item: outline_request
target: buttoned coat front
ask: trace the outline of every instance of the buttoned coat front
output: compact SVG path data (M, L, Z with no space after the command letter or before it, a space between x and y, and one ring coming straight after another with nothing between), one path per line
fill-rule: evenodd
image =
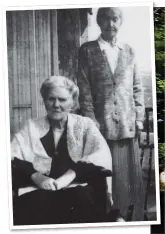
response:
M138 73L134 52L130 46L124 43L119 49L117 65L113 74L112 72L106 56L105 52L101 50L98 41L96 40L84 44L80 47L79 54L78 83L80 91L80 106L82 115L90 117L95 121L98 121L100 125L100 130L106 139L117 140L127 138L133 138L135 135L135 121L143 121L144 115L144 99L141 78Z

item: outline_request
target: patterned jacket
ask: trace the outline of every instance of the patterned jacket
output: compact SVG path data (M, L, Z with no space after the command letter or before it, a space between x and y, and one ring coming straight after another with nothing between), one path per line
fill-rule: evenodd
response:
M99 122L101 132L106 139L117 140L127 138L133 138L135 135L135 120L143 121L144 115L144 100L141 79L138 73L134 53L131 47L126 44L124 44L120 47L117 65L113 74L104 51L101 50L97 40L83 44L80 48L79 53L78 84L80 91L80 107L82 115L90 117L95 121Z

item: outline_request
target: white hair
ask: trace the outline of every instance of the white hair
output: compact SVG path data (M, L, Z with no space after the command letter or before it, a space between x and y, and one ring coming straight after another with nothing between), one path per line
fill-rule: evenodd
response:
M77 109L79 105L78 103L79 93L79 89L77 85L71 80L68 78L64 76L51 76L51 77L45 80L42 85L40 91L41 95L44 101L45 100L46 100L48 95L50 91L51 90L56 87L63 87L69 91L72 96L74 103L74 109Z
M108 11L113 12L117 11L121 20L122 23L123 21L123 13L121 8L119 7L106 7L102 8L99 8L97 13L96 20L98 25L100 26L100 21L101 23L102 18L104 18L105 13Z

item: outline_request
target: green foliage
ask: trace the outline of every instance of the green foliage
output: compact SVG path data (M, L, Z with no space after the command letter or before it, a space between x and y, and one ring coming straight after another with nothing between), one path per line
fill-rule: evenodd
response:
M156 7L155 9L154 7L154 14L155 42L155 52L156 72L156 80L157 100L157 109L158 119L163 119L164 121L165 111L164 105L165 101L164 97L165 89L165 8L160 7ZM158 146L159 161L159 165L160 171L165 168L165 143L159 143ZM165 189L164 185L160 184L161 186L161 190L165 190Z
M164 67L165 65L165 8L159 7L155 8L154 9L154 24L155 34L154 32L155 40L155 51L156 67L160 68L161 66ZM164 70L162 70L158 69L157 72L158 73L162 76L164 76Z
M162 61L163 63L165 56L165 51L158 51L154 54L156 54L156 61L157 63ZM163 64L162 62L162 66L165 66L164 62Z
M156 81L157 89L157 93L164 93L165 91L165 80L162 80L160 76L160 74L156 74Z
M165 112L164 105L165 81L165 8L163 7L157 7L155 8L154 9L154 14L155 38L155 54L156 70L157 74L156 75L156 80L157 98L157 107L158 119L164 119L164 114Z
M159 143L158 146L159 160L159 164L160 168L165 168L165 143Z
M160 173L165 167L165 143L159 143L158 146L159 159L159 163ZM160 189L161 191L165 191L165 185L161 183L160 184Z

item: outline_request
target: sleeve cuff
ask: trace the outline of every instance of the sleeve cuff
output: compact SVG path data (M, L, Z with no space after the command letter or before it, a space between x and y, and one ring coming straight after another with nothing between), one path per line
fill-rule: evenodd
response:
M14 160L12 162L12 174L13 186L18 188L27 186L28 185L32 184L31 175L37 171L33 168L33 167L32 163L23 160L17 159L19 158L14 158Z
M142 120L136 119L136 122L140 122L144 123L144 121Z

